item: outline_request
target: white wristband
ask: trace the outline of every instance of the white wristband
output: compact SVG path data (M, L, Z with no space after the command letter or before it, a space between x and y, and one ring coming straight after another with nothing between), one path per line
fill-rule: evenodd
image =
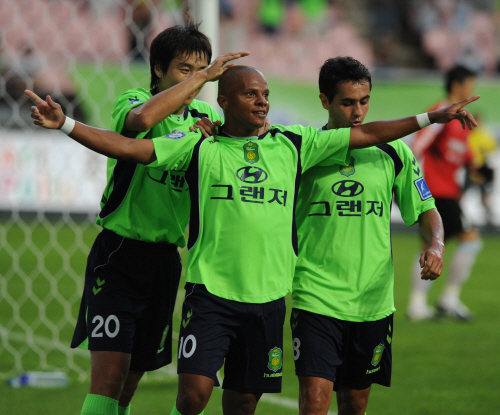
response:
M68 135L71 133L74 128L76 122L72 119L69 117L67 115L64 123L60 129L60 131Z
M421 129L430 125L431 125L430 119L429 118L428 113L423 113L415 116L419 125Z

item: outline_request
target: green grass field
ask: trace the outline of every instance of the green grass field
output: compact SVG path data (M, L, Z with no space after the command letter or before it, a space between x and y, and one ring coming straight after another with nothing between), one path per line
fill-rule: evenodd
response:
M433 322L411 323L404 317L409 287L410 262L414 259L420 241L414 232L394 234L393 241L396 276L395 293L397 311L395 315L393 385L390 389L374 385L367 414L401 415L406 414L476 415L500 413L500 401L498 397L500 358L498 347L500 343L498 299L500 288L498 273L500 266L500 239L495 236L484 236L485 243L462 298L477 315L474 323L461 323L447 320ZM25 388L13 389L4 382L0 383L0 406L2 415L33 415L43 413L78 415L89 385L88 381L82 382L69 370L71 381L67 388L47 390ZM7 245L22 253L19 263L23 272L31 272L37 268L37 249L43 247L49 236L44 225L21 225L1 221L0 226L4 244L0 254L0 275L8 277L1 288L13 298L24 298L22 294L27 282L9 273L17 259L10 250L4 249ZM62 225L51 237L56 238L63 248L44 250L45 265L52 274L59 275L65 263L71 264L71 269L83 276L86 252L98 230L95 226L84 222L73 229ZM133 402L133 414L168 414L175 400L177 384L175 374L160 379L150 376L143 381ZM266 395L259 404L258 413L279 415L299 413L294 407L297 397L298 384L294 374L290 328L286 319L285 333L283 392L278 395ZM8 342L21 352L24 343L3 337L0 349L0 372L3 376L10 375L14 356L4 348ZM0 326L6 327L13 317L12 307L3 296L0 302ZM217 387L205 412L206 415L220 414L221 391ZM64 296L75 290L74 283L62 275L58 280L58 289ZM35 353L28 353L22 362L26 370L35 369L40 362ZM29 287L35 292L48 289L42 278L33 278ZM23 306L20 311L23 318L30 321L37 308ZM69 344L72 331L70 323L62 329L61 340ZM59 318L59 312L56 306L48 303L47 318ZM50 357L52 366L64 365L63 355L56 353ZM435 281L430 300L435 301L444 279ZM454 244L447 246L446 259L450 259L454 250ZM78 358L83 367L89 366L88 357L84 356ZM72 309L72 317L76 317L78 300ZM29 240L34 241L30 248L23 248ZM173 328L179 327L180 321L178 317ZM49 334L41 330L37 335L42 336ZM23 329L15 325L14 330Z

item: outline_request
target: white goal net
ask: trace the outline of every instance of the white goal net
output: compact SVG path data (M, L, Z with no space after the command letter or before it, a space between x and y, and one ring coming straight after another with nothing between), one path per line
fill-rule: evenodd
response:
M83 287L86 258L99 229L94 223L105 182L106 159L89 151L64 137L60 132L46 131L34 126L30 117L31 102L24 94L24 89L31 89L44 98L48 94L65 109L66 113L77 120L103 128L109 127L112 106L116 97L127 88L149 85L148 43L163 29L182 22L182 1L168 0L0 0L0 325L0 376L6 378L28 370L65 370L73 379L86 380L89 372L88 352L69 348Z

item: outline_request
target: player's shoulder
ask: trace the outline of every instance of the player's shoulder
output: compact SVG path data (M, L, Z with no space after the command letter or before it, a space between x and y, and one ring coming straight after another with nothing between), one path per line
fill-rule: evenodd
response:
M150 91L143 88L133 88L123 92L118 96L116 100L117 102L121 100L127 99L132 102L130 103L132 104L136 102L144 102L151 98L152 96L151 92Z
M114 109L120 108L126 105L129 106L136 106L145 102L152 97L151 92L143 88L134 88L126 91L120 94L116 99L114 105Z
M285 135L296 134L294 135L303 136L307 134L311 134L312 132L323 131L323 130L309 126L307 127L300 125L290 125L286 126L279 124L274 124L270 126L269 130L272 135L280 134Z
M437 101L429 107L427 108L426 112L430 112L439 110L445 108L445 107L450 105L449 101L445 99L444 99Z
M395 168L398 173L408 167L413 163L416 163L415 156L407 144L400 139L387 143L364 149L356 150L351 151L354 157L358 152L365 153L365 157L373 157L373 152L377 151L380 152L386 156L386 160Z
M391 147L399 154L406 156L409 154L413 155L412 151L408 145L402 140L398 139L388 143L386 145Z
M197 118L208 116L209 119L210 116L217 115L220 117L220 115L216 109L215 109L209 104L203 101L198 100L194 99L188 107L188 111L189 111L192 117Z

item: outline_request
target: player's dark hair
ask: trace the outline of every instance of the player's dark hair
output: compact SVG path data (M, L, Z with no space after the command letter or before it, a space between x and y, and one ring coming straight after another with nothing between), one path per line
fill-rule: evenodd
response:
M151 81L150 86L152 90L157 87L159 83L159 78L155 72L155 65L159 67L163 73L167 72L170 64L174 58L193 54L197 54L199 59L206 58L209 64L212 56L212 50L210 40L203 33L198 30L199 23L195 24L189 17L184 25L178 25L167 29L158 34L152 42L150 49L150 65Z
M319 79L319 89L321 93L325 94L330 104L338 90L338 86L343 83L348 82L369 82L370 90L372 86L371 75L367 68L357 60L351 57L337 57L326 60L320 70Z
M452 84L455 82L462 84L466 79L477 76L476 72L462 65L456 65L446 72L445 79L445 84L446 92L449 93L451 92Z

